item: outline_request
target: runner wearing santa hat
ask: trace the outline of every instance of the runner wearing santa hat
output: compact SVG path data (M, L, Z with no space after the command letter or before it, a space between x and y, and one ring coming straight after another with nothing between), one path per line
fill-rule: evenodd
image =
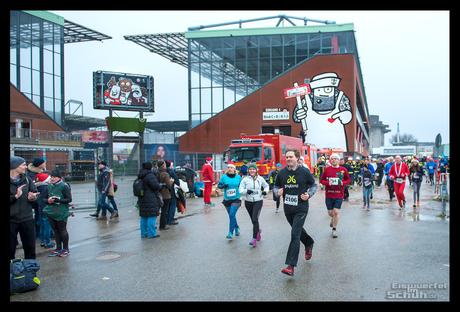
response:
M202 175L202 180L204 183L204 195L203 193L204 202L205 206L214 206L211 202L211 197L210 197L212 189L212 185L215 184L214 177L214 172L211 164L212 162L212 158L207 156L205 164L202 167L201 173Z
M394 181L394 189L400 208L400 210L405 209L406 200L404 195L405 181L406 177L410 175L408 165L401 161L401 156L397 155L395 158L395 162L390 169L389 174L390 179Z
M35 177L35 185L40 193L37 200L40 219L39 233L38 237L41 241L40 246L46 248L54 248L54 244L51 240L51 236L52 232L50 223L49 222L47 214L43 212L44 207L45 209L46 204L45 200L47 200L48 196L48 185L50 182L51 178L49 174L45 172L37 173Z

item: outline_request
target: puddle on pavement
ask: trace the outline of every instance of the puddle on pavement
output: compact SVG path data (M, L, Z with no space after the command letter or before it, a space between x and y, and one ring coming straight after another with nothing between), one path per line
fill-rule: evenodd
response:
M406 220L413 221L441 221L446 222L444 221L449 221L449 218L432 215L423 214L411 212L406 212L405 215Z
M117 252L111 251L103 251L105 252L101 252L97 257L96 255L96 260L103 261L113 260L117 259L121 257L121 254Z

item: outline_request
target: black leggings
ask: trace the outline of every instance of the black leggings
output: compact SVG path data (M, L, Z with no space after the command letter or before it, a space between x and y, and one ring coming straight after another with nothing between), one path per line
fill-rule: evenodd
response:
M251 219L251 221L253 225L253 238L255 239L259 230L259 223L258 219L260 214L263 202L262 200L260 201L253 202L245 201L245 206L248 212Z
M281 197L276 195L274 189L272 192L274 193L272 193L273 195L273 199L276 203L276 208L278 209L280 205L280 199Z
M68 221L58 221L48 216L48 219L51 226L55 234L56 246L56 250L63 249L69 250L68 244L69 240L69 236L66 228L67 222Z

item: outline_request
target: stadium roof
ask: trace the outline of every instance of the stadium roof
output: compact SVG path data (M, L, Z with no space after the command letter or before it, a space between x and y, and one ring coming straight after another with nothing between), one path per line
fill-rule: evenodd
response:
M32 10L23 10L23 12L27 13L46 20L59 25L64 28L64 43L71 43L87 41L100 41L109 39L113 38L109 36L88 28L78 24L65 19L62 17L48 11ZM39 24L32 24L31 32L38 32ZM23 32L28 30L20 30Z
M214 37L243 36L281 34L309 33L316 32L327 32L348 31L353 30L353 24L337 24L333 21L324 21L281 15L276 16L252 19L210 25L190 27L188 32L163 33L157 34L125 35L124 38L137 44L145 48L151 52L162 56L177 64L188 67L188 39L196 39ZM262 28L247 28L243 29L241 24L264 20L275 19L279 19L276 27ZM239 24L239 29L209 30L204 31L201 29L232 25ZM278 27L282 21L288 21L293 27ZM300 20L304 22L304 26L296 26L292 19ZM324 23L326 25L312 26L307 26L307 22Z
M64 43L71 43L87 41L101 41L103 40L112 39L112 37L106 35L96 31L90 29L65 19L64 26Z

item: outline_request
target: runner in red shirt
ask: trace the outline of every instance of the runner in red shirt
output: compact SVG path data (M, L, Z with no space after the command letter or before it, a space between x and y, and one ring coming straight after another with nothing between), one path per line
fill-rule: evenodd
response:
M325 168L320 180L321 184L325 185L326 189L325 194L326 205L328 213L331 218L330 227L332 227L332 237L335 238L337 237L337 233L336 229L339 219L339 213L344 197L344 189L351 181L348 171L345 167L339 165L340 158L339 155L334 153L330 157L331 166Z
M395 158L395 162L390 169L389 174L390 179L394 181L394 189L400 208L400 210L405 209L406 200L404 194L405 183L406 177L410 174L408 166L401 160L401 156L397 155Z

